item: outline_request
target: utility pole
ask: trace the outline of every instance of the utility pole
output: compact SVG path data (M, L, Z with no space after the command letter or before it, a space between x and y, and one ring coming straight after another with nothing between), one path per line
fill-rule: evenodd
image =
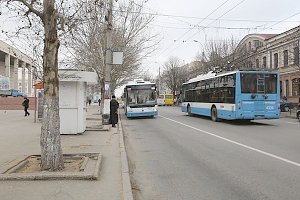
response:
M161 79L160 76L161 78L160 71L160 65L159 67L159 73L158 82L159 96L161 93Z
M107 14L105 17L107 23L106 34L106 39L105 58L105 78L104 76L105 84L105 89L104 102L103 117L102 115L103 124L108 124L109 120L110 110L110 99L112 94L111 93L111 76L112 56L112 14L113 0L108 0L108 7Z

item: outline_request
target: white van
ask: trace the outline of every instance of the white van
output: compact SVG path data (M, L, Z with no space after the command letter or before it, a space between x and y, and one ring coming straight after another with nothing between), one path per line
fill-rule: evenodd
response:
M160 106L165 106L165 100L164 95L159 95L157 99L157 105Z

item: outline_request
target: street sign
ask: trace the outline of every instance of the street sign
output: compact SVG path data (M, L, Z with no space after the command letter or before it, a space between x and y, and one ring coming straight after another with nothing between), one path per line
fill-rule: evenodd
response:
M111 64L116 65L122 65L123 63L123 52L113 52L113 63Z

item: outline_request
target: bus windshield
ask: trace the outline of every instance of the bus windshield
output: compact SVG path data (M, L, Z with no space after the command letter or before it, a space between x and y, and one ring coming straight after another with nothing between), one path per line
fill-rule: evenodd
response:
M277 74L269 74L249 73L241 73L241 92L244 93L261 93L272 94L276 94L277 90Z
M131 107L138 107L151 106L155 106L156 102L156 92L155 90L145 89L138 89L136 90L128 90L128 105Z
M173 95L165 95L165 98L168 99L173 99Z

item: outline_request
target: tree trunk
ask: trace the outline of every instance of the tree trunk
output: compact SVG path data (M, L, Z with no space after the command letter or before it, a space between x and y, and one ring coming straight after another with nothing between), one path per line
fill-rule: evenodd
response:
M57 34L57 13L54 6L56 0L44 0L43 3L44 7L43 20L45 34L44 45L43 61L44 83L44 111L41 132L40 144L41 146L41 166L42 170L56 171L64 168L64 164L61 145L60 132L59 104L58 60L59 40Z
M101 98L100 111L101 116L103 113L104 106L105 92L105 82L103 78L101 78L101 84L100 82L101 86Z

